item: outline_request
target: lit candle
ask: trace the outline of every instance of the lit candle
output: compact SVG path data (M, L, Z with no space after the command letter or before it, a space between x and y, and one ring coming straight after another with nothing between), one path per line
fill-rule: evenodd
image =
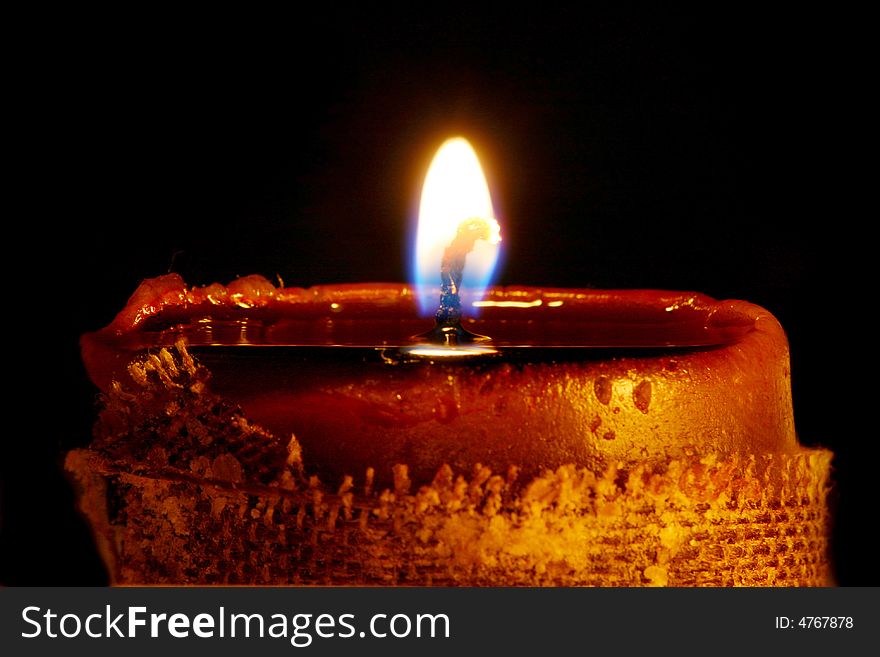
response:
M781 327L767 311L742 301L717 301L696 293L537 288L483 288L497 256L495 214L475 155L457 139L443 149L425 184L417 246L434 285L356 284L309 288L277 288L260 276L194 289L174 274L145 281L109 327L83 337L83 356L91 378L104 392L106 400L91 449L70 453L67 467L82 483L82 502L116 582L396 583L664 585L828 584L826 492L830 453L799 447L794 433L787 343ZM462 347L469 333L489 337L480 350ZM437 310L435 331L424 337L430 304Z

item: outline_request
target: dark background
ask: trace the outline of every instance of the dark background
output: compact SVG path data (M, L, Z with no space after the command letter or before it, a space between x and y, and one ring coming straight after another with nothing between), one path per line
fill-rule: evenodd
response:
M107 581L59 469L62 451L88 442L97 397L79 362L77 336L107 324L143 278L174 270L196 285L258 272L291 285L408 278L406 237L431 154L446 137L461 133L473 142L487 171L502 225L504 261L497 283L699 290L717 298L743 298L767 307L780 319L791 340L796 421L801 442L834 448L837 510L834 549L838 581L849 586L879 583L865 527L878 499L870 475L872 375L863 372L871 342L858 312L867 265L854 255L859 238L844 201L855 181L841 173L849 118L835 31L826 15L733 6L701 13L665 9L505 9L453 11L426 5L407 15L383 15L364 9L246 21L239 16L54 16L13 63L21 69L25 116L11 128L24 143L25 211L14 219L23 236L7 243L7 307L23 313L9 321L10 378L25 396L7 409L0 581L10 584L81 584Z

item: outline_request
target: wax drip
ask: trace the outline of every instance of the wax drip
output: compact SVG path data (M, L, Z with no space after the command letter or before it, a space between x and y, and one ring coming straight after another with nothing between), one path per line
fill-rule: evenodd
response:
M461 326L462 313L460 293L467 253L473 250L476 241L480 239L495 242L500 240L498 223L494 219L470 218L459 224L455 238L445 250L441 263L441 287L440 304L435 316L435 327L421 337L433 342L452 346L462 343L470 343L488 340L488 337L472 333Z

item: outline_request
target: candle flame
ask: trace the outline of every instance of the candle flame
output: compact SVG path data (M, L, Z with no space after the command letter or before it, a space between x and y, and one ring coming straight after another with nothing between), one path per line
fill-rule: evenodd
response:
M479 219L487 224L487 234L484 238L476 240L472 251L467 254L461 293L463 307L470 309L482 296L491 279L499 254L500 227L496 219L487 183L475 151L467 140L461 137L447 139L436 153L426 176L421 195L413 270L416 294L421 312L427 316L436 312L440 291L440 270L445 251L455 239L460 226L468 220Z

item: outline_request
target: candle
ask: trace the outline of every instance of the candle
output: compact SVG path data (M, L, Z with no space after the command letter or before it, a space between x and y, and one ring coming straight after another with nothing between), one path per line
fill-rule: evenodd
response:
M697 585L829 584L826 496L830 453L799 447L793 430L787 339L771 313L743 301L716 301L700 294L643 290L495 288L465 298L480 315L462 319L461 328L489 341L426 340L422 285L358 284L280 289L259 276L195 289L173 273L144 282L111 325L82 339L83 361L106 399L91 448L70 453L66 467L81 484L81 501L115 582ZM494 220L479 190L480 208L460 211ZM448 326L449 314L442 304L437 326Z

